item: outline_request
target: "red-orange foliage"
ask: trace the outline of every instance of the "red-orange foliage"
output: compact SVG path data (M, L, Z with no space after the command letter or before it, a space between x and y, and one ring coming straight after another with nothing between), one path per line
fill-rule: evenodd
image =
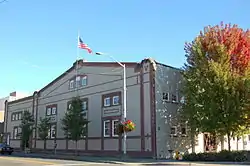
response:
M230 56L232 67L242 71L249 65L250 61L250 31L248 30L245 31L241 28L240 28L236 25L231 26L231 24L225 24L224 26L223 21L220 25L212 26L214 27L208 26L204 28L204 32L201 32L196 41L198 40L201 44L203 48L201 48L204 52L208 53L207 55L209 59L213 59L217 57L216 55L218 51L218 46L222 46L225 48L225 52L227 56Z

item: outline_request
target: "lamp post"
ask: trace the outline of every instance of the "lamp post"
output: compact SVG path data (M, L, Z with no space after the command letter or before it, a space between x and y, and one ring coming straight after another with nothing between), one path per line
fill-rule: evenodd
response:
M127 92L126 77L126 68L125 64L123 64L117 60L113 57L107 54L99 52L94 53L97 55L108 55L109 57L110 58L117 63L123 68L123 120L125 123L127 116L127 97L126 90ZM124 130L123 137L123 154L126 155L127 151L126 143L127 141L127 134Z

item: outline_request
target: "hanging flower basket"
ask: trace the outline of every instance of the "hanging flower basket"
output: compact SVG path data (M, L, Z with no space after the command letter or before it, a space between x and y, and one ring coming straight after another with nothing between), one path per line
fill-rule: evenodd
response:
M130 120L126 120L128 121L122 122L120 123L117 128L118 130L118 134L120 135L124 133L125 132L130 132L134 130L135 130L135 124Z

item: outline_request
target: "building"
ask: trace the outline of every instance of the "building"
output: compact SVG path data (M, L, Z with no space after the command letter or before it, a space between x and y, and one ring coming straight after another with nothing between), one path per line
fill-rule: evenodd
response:
M8 101L12 101L22 98L29 95L25 94L27 93L23 93L14 91L15 92L10 93L9 96L1 98L0 101L0 137L4 136L2 135L4 132L4 123L5 107L5 102ZM9 137L8 135L4 135L5 141L9 143Z
M12 147L20 148L20 140L17 135L20 131L19 125L20 125L23 110L28 110L35 116L35 129L39 122L39 118L47 116L51 118L51 129L49 134L49 138L46 143L46 150L54 150L54 141L57 145L57 151L74 151L75 143L70 140L66 140L60 125L60 121L63 117L71 99L77 95L81 97L83 101L85 115L90 122L88 130L88 136L78 142L78 147L80 154L88 154L99 155L103 154L110 155L118 155L122 153L122 137L117 135L115 131L116 125L122 118L123 102L122 98L123 90L122 69L117 63L109 62L86 62L80 60L65 72L39 91L35 91L33 95L14 101L6 102L5 127L5 132L9 134L11 138L10 143ZM157 62L151 59L144 59L141 63L125 62L127 75L127 119L133 120L136 124L136 130L127 134L127 147L128 155L133 156L155 157L160 158L168 156L172 150L177 150L186 151L190 149L190 139L187 134L186 123L179 120L176 115L181 105L183 98L180 93L179 89L181 85L181 77L180 70ZM44 143L38 136L36 128L32 137L31 149L39 151L44 149ZM75 70L78 65L78 71Z
M1 124L4 120L4 116L5 104L6 100L11 101L12 101L28 96L28 95L27 93L17 92L15 91L11 93L10 92L9 96L1 98L0 99L0 122Z

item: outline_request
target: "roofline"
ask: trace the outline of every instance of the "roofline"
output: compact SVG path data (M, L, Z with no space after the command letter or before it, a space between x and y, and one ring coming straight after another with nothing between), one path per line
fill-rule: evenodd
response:
M95 66L110 67L115 66L119 67L120 65L116 62L85 62L81 59L82 60L78 60L78 65L85 66ZM42 92L50 86L52 85L64 76L76 68L75 67L77 61L75 62L74 62L72 67L71 67L66 71L62 74L56 78L51 82L44 87L40 90L39 91L38 93L41 93ZM138 63L134 62L122 62L120 63L125 64L126 67L136 67L134 66Z
M155 61L156 64L162 66L174 69L176 70L183 71L183 69L171 66L165 64Z
M8 104L12 104L23 101L33 99L33 95L31 95L29 96L15 100L8 102Z
M8 102L9 104L13 104L19 102L32 99L37 92L38 94L42 92L59 80L70 72L75 69L75 66L77 61L75 61L71 67L63 73L56 78L51 82L38 91L35 91L32 95L22 98L12 101ZM81 59L82 60L78 60L78 65L85 66L92 66L96 67L100 66L105 67L120 67L120 65L116 62L86 62ZM138 62L122 62L120 63L125 64L126 67L132 68L137 66L138 64ZM174 67L155 61L156 64L159 65L166 67L168 67L177 70L182 71L182 69Z

